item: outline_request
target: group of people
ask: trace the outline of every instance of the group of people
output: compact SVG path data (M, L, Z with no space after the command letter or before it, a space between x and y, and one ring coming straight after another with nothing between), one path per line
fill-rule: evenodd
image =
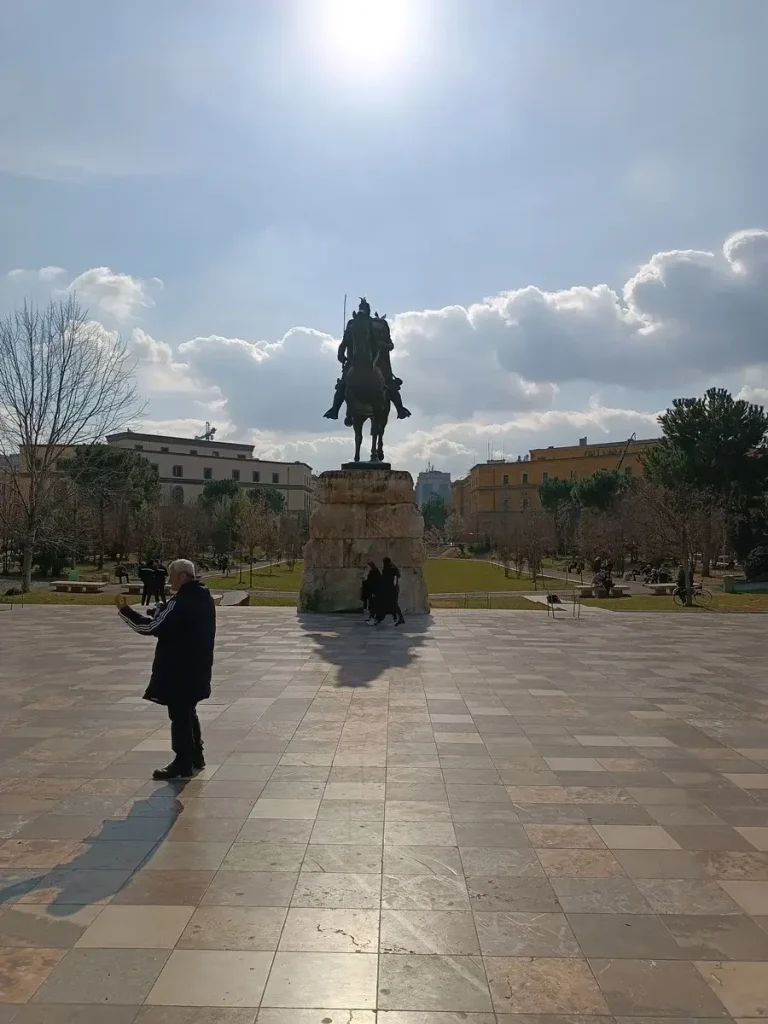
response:
M378 625L391 613L395 625L400 625L405 623L399 604L400 571L389 557L384 557L381 571L373 560L368 562L369 571L362 585L361 594L364 611L368 612L367 624Z
M158 605L165 601L165 589L168 576L168 569L158 560L151 561L147 560L138 565L137 573L143 585L143 590L141 600L141 605L149 605L152 600Z

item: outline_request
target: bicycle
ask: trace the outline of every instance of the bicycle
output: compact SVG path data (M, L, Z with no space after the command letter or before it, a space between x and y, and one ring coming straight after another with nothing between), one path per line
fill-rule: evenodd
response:
M692 598L692 602L695 606L706 608L711 604L713 595L710 591L706 590L700 585L696 584L693 588ZM673 594L673 600L676 605L681 607L687 604L685 591L681 590L680 588L676 588Z

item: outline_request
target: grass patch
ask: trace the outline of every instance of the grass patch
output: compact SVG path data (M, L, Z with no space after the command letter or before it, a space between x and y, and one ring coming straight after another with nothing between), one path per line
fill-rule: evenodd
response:
M676 605L672 596L661 596L645 595L603 600L591 598L582 600L583 605L605 608L611 611L626 612L636 611L697 613L718 612L754 613L768 611L768 594L736 594L714 593L711 603L707 609L694 605L690 607Z
M33 590L23 596L23 604L46 605L114 605L116 594L75 594ZM22 596L11 597L1 596L0 604L15 604L20 606L22 602ZM129 604L138 604L140 600L140 595L125 596Z
M424 572L429 593L433 596L442 593L460 593L498 591L530 591L534 589L532 581L524 574L519 580L514 572L509 577L505 577L503 568L486 561L435 558L426 560Z
M303 562L297 562L291 571L285 563L272 566L271 571L267 568L261 567L253 570L252 583L251 587L249 570L244 567L241 582L239 571L232 571L229 576L219 575L207 577L202 581L213 591L232 590L268 590L298 592L301 587L303 572Z
M489 601L484 597L468 595L466 599L460 598L445 597L438 594L430 594L429 599L431 608L435 610L452 608L459 609L499 609L525 611L547 611L544 604L528 600L523 597L516 595L493 597Z
M503 569L489 562L450 558L432 558L426 560L424 569L429 595L438 595L442 593L465 593L495 591L529 591L533 589L532 581L524 574L519 580L514 573L506 578ZM227 577L220 575L205 578L205 583L213 591L252 589L298 592L301 587L303 572L303 563L298 561L292 571L284 563L272 567L272 572L265 568L254 570L252 587L247 570L243 572L243 582L239 582L239 572L233 572Z

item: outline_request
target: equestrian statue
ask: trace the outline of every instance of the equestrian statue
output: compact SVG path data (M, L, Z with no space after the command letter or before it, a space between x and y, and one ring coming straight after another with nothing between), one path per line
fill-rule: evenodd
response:
M388 420L391 404L395 405L399 420L412 415L404 406L400 396L402 380L394 376L391 366L390 354L394 347L386 314L380 317L378 313L371 315L369 302L362 296L358 309L346 325L337 355L342 365L342 375L337 381L333 406L324 414L327 419L338 419L342 403L346 402L345 425L354 427L355 439L355 462L359 462L363 427L366 420L370 418L372 443L371 462L383 462L383 436Z

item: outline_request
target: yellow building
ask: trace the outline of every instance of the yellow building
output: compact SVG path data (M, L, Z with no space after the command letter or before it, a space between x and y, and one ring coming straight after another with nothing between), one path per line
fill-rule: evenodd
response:
M576 482L592 475L600 469L619 469L629 476L640 472L639 455L657 440L656 439L609 442L590 444L585 436L577 445L532 449L529 455L513 461L493 460L473 466L467 477L453 483L453 505L466 522L468 531L478 537L494 532L504 516L540 507L538 486L547 479L559 478Z

